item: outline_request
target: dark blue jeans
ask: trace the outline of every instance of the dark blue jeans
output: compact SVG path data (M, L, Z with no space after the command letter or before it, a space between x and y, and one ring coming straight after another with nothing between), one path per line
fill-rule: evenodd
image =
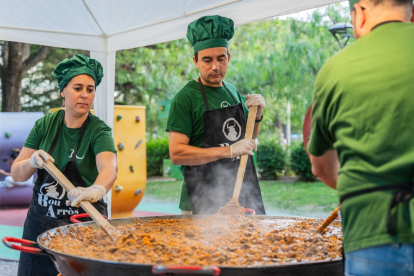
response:
M385 244L387 245L376 246L350 252L345 254L345 276L397 276L414 275L414 244Z

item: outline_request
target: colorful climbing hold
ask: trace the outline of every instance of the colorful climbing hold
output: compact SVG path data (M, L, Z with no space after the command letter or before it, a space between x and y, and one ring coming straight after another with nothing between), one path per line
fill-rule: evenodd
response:
M118 144L118 150L121 151L125 148L125 146L123 142L122 142Z
M141 140L143 139L139 140L135 147L134 148L134 149L138 148L140 144L141 144L143 140Z

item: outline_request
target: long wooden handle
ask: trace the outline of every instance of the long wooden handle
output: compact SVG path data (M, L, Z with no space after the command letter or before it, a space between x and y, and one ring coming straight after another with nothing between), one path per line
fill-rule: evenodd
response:
M88 201L80 201L80 205L86 213L88 213L91 218L104 230L114 242L117 235L115 228L105 219L102 216L92 204ZM47 160L44 160L44 168L55 180L61 184L64 189L68 192L76 188L66 177L54 164Z
M341 208L341 205L339 205L331 214L318 229L319 232L323 233L328 226L338 217L338 212Z
M233 198L238 198L240 195L240 193L242 185L246 167L248 156L247 154L241 156L241 160L239 166L236 182L233 195ZM254 128L256 115L257 111L257 106L251 106L249 109L248 119L247 120L246 131L244 139L252 139L253 132Z

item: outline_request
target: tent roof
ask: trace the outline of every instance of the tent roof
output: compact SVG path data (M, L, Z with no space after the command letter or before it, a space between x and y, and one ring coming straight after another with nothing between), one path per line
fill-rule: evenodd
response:
M16 0L2 0L0 7L0 39L52 46L87 50L97 52L111 52L169 41L185 37L188 24L199 17L206 15L218 14L232 18L236 25L240 25L276 16L293 13L338 2L338 0L213 0L206 1L196 0L68 0L42 0L38 1Z

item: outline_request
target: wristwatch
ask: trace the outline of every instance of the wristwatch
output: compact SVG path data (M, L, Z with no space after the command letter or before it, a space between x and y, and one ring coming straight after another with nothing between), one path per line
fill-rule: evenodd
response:
M263 114L259 120L255 120L255 123L260 123L262 121L263 117Z

